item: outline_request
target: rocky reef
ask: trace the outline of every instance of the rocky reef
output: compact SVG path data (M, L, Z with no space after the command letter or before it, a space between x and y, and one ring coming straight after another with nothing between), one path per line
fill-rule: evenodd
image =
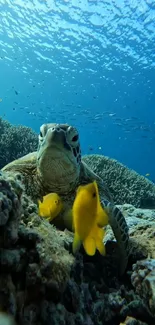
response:
M130 255L127 269L123 277L119 278L116 261L117 249L111 229L107 226L106 245L107 254L103 258L98 252L94 257L90 257L85 254L82 248L75 258L72 254L72 246L73 234L68 231L62 232L37 215L37 206L25 195L19 178L2 173L0 177L0 311L0 324L17 325L92 325L155 325L155 219L155 210L137 209L132 205L127 204L119 206L125 215L130 231Z

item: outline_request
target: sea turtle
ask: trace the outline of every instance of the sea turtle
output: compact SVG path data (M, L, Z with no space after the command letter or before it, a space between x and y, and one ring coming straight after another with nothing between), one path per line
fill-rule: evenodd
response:
M128 228L124 217L120 210L112 203L112 198L108 189L103 180L93 172L81 158L81 152L79 138L79 134L76 128L67 124L59 124L51 123L49 124L43 124L40 128L39 143L37 152L33 152L8 164L2 168L2 171L20 174L22 177L26 194L31 197L34 202L38 202L38 199L42 200L43 196L51 192L55 192L60 195L64 203L64 211L72 207L76 192L76 190L79 185L86 184L95 180L97 181L99 189L100 198L103 206L108 208L109 222L118 244L120 259L121 257L120 268L120 273L123 273L126 267L128 259L128 246L129 239L128 232ZM65 228L65 219L62 217L66 214L64 212L55 219L55 224L61 226L61 228Z

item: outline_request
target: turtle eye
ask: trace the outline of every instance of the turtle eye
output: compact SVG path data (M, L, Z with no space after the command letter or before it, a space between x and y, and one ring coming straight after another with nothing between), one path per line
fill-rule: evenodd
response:
M39 137L43 137L43 135L41 131L40 131L39 135L41 136Z
M75 128L71 126L69 126L67 130L66 138L69 145L70 145L74 147L76 147L78 145L79 137L78 133L76 129L77 128Z
M78 140L78 135L74 135L76 136L73 136L72 141L75 142Z

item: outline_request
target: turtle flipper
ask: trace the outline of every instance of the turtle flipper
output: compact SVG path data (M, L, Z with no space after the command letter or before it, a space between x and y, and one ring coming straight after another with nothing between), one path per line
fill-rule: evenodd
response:
M124 273L128 262L129 250L129 241L128 226L124 217L121 211L113 204L106 200L102 200L102 205L103 207L106 211L108 215L109 219L109 224L111 227L113 231L115 237L117 241L119 253L120 262L119 265L119 271L120 275L124 275L122 274Z

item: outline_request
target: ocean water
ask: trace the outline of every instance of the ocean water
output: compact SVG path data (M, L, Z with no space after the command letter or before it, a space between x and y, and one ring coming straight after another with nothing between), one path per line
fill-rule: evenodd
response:
M80 133L82 150L83 154L96 153L107 155L116 159L144 175L150 173L149 179L155 180L155 27L155 0L112 0L108 1L96 0L0 0L0 116L15 124L22 124L32 127L37 133L41 124L46 122L69 123L77 127Z

